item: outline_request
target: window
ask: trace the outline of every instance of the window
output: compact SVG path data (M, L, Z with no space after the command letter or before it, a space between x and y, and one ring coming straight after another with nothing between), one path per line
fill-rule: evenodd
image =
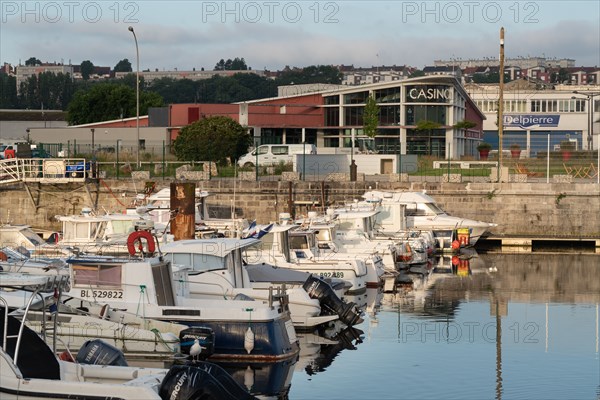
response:
M384 89L380 90L376 90L374 93L375 99L377 103L400 103L400 87L394 87L392 88Z
M333 96L330 96L324 97L324 104L327 105L335 105L339 104L339 96L337 95Z
M325 118L325 126L339 126L339 109L340 108L337 107L333 108L325 108L324 116Z
M258 149L253 152L252 151L252 155L256 155L258 150L258 155L263 155L268 153L268 146L259 146Z
M346 94L344 96L344 104L365 104L367 99L369 95L368 91L363 91L365 92L361 92Z
M121 265L73 265L73 279L74 287L79 287L83 286L92 287L106 287L108 286L117 288L121 288Z
M364 107L345 107L345 125L350 126L363 126L363 119Z
M289 154L289 150L288 146L273 146L271 150L273 155L285 155Z

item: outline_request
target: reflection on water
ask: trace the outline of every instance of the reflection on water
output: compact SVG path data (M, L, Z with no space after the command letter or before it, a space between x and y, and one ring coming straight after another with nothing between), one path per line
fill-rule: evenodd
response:
M298 368L293 376L289 399L332 399L395 398L426 399L435 398L488 399L492 398L587 399L597 398L600 390L600 362L598 350L598 305L600 301L600 255L539 254L513 255L471 253L456 258L446 257L433 260L430 264L411 268L396 279L396 291L382 294L380 305L372 305L366 321L358 327L366 332L364 339L353 352L341 352L326 370L315 376L300 374Z
M336 324L314 333L299 333L300 354L297 360L275 363L238 363L220 364L241 384L257 397L273 399L506 399L598 399L600 395L599 321L600 286L600 255L531 254L513 255L465 253L458 257L440 257L425 265L411 267L396 278L392 292L369 289L365 295L351 299L365 307L365 323L347 330Z

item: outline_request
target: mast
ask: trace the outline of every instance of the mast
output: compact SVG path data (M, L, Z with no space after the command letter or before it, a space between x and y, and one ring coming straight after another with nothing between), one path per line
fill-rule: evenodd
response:
M499 70L499 91L498 114L498 124L499 146L498 182L500 182L500 180L503 162L503 111L504 72L504 29L505 28L501 27L500 34L500 56L499 63L500 61Z

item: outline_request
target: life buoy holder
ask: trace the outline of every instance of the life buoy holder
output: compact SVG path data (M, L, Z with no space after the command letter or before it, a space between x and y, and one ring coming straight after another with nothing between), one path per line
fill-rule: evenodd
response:
M142 243L142 239L145 239L148 253L155 253L155 243L154 238L150 232L141 230L133 232L128 236L127 243L127 247L129 254L133 256L139 251L143 253L144 251L144 244ZM137 248L135 247L137 243Z

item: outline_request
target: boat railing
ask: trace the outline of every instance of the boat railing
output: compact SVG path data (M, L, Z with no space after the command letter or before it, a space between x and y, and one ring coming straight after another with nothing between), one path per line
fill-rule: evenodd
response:
M0 296L1 303L5 309L3 325L4 324L2 343L3 343L3 349L6 349L8 339L16 338L15 350L13 360L14 365L18 365L18 358L21 345L21 341L29 312L35 298L42 293L48 293L55 292L57 304L60 299L62 292L68 285L69 277L65 275L44 275L42 280L39 280L31 284L24 285L28 282L23 278L23 286L14 285L7 285L0 280L1 287L31 291L31 294L22 310L22 318L17 335L8 335L8 316L9 312L8 301ZM53 351L56 351L56 338L53 343ZM45 306L43 309L43 318L46 319L45 314ZM26 274L16 274L25 277L29 276ZM7 273L3 277L11 273Z

